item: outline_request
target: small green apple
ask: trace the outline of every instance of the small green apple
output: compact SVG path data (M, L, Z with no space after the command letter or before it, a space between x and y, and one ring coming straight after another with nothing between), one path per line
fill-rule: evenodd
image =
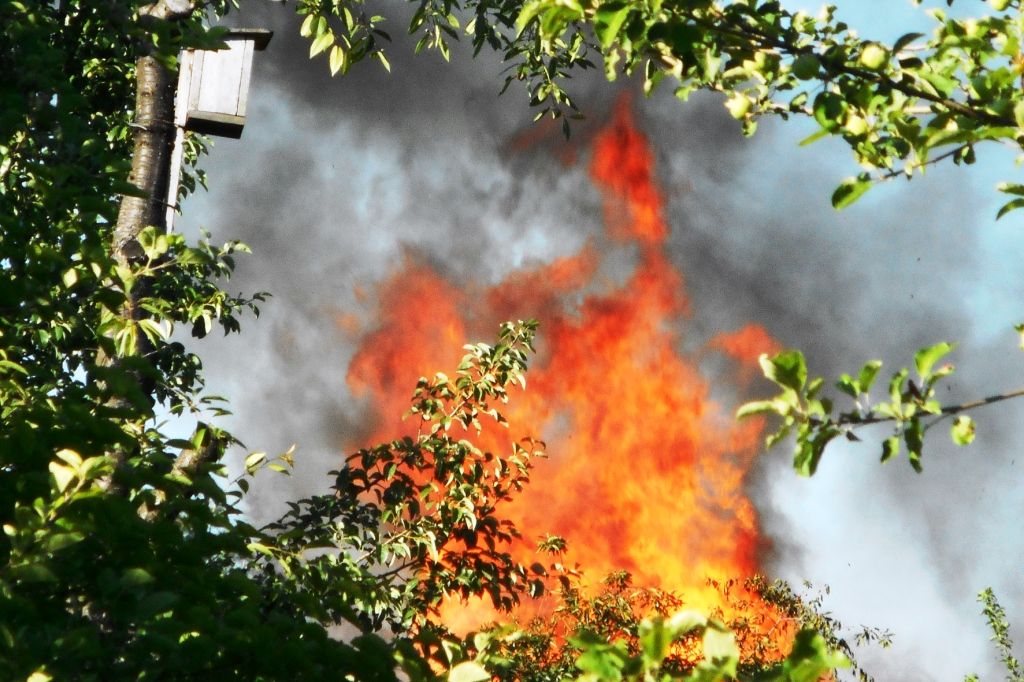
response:
M863 49L860 55L859 62L865 67L871 70L879 70L888 63L889 57L889 53L887 49L876 43L868 43Z
M792 64L792 72L795 77L801 80L808 80L814 78L818 75L820 68L820 61L817 56L810 54L802 54L795 59Z

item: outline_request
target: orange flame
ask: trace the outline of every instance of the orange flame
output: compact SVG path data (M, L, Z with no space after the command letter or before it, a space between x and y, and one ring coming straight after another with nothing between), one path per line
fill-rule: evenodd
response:
M403 270L379 286L381 320L352 361L348 380L357 393L367 394L382 419L373 435L384 440L407 428L391 416L404 413L408 391L420 375L455 364L468 329L493 329L499 320L534 317L541 321L542 352L529 373L529 391L515 395L505 414L511 423L545 439L549 458L538 463L529 487L503 510L529 539L551 532L569 541L568 563L578 562L592 581L616 570L628 570L636 584L680 592L688 606L708 612L725 606L720 592L706 582L748 578L758 571L758 554L762 546L757 513L744 491L746 477L757 451L763 425L755 420L736 425L729 410L710 399L711 386L694 361L679 351L689 307L682 276L665 255L664 242L669 232L650 147L623 102L609 125L594 138L590 173L604 200L605 219L610 236L624 248L636 248L637 265L624 284L586 295L601 259L594 248L535 269L514 272L503 282L474 296L462 293L433 270L407 257ZM777 343L761 328L750 324L739 331L714 337L707 346L752 367L759 353L777 350ZM452 604L442 615L453 629L466 630L494 617L487 609ZM756 599L750 609L772 610Z

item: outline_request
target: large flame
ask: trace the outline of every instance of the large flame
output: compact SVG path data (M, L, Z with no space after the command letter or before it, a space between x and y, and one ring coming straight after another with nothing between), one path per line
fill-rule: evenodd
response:
M649 143L635 126L627 103L621 103L609 125L593 141L590 176L603 195L606 227L616 247L635 250L636 266L625 282L594 294L600 256L593 247L538 268L514 272L501 283L474 296L463 293L432 269L407 256L404 268L379 286L380 320L352 361L348 380L356 393L369 397L382 419L372 437L385 440L408 428L396 419L407 408L406 395L418 376L455 364L468 331L493 328L497 320L532 317L541 320L542 353L529 374L529 391L516 394L505 416L523 430L510 435L537 434L546 441L549 458L538 463L529 487L503 511L529 539L551 532L569 541L568 563L578 562L593 581L615 570L629 570L636 584L680 592L688 606L706 611L724 607L721 593L706 582L746 578L757 572L761 539L756 511L744 491L744 482L757 450L763 425L755 420L737 424L731 418L732 407L717 405L696 361L681 352L681 334L690 312L682 275L665 256L665 241L669 233ZM760 353L777 351L775 341L760 327L752 325L709 339L699 353L722 352L748 374ZM483 608L455 605L444 612L449 624L464 629L492 616Z

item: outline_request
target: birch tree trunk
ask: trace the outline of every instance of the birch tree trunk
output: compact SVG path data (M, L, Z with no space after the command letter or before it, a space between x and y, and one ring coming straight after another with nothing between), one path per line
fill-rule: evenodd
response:
M136 63L136 96L133 159L128 181L145 193L146 197L125 196L122 201L114 234L114 255L119 263L125 264L142 255L136 240L140 231L147 226L166 228L165 215L171 154L175 135L174 118L176 75L164 68L156 58L149 54L141 54ZM155 21L182 21L189 18L195 10L195 4L190 0L160 0L140 8L138 21L142 25Z
M123 196L114 233L113 254L120 264L126 265L143 254L135 239L144 227L151 226L164 229L171 154L175 134L174 115L176 76L165 68L153 56L141 56L136 63L136 100L132 165L128 180L147 196Z
M139 196L123 195L112 239L112 256L119 265L129 266L145 256L137 238L144 228L152 226L163 232L166 228L166 213L170 168L175 131L174 115L177 75L166 68L152 54L141 54L136 61L136 90L133 155L128 181L139 189ZM195 5L179 0L161 0L157 3L140 8L139 23L157 20L179 21L190 17ZM143 314L137 302L146 295L149 284L144 277L139 277L128 293L121 314L129 324L136 324ZM142 394L151 400L155 382L145 372L128 370ZM145 359L152 347L146 336L135 328L133 356ZM126 395L122 395L111 400L108 406L131 414L133 410ZM119 449L111 454L120 470L130 454ZM107 357L101 352L97 360L100 365L115 366L120 364L118 357ZM115 474L107 483L108 489L116 494L122 493ZM143 430L144 420L134 419L125 427Z

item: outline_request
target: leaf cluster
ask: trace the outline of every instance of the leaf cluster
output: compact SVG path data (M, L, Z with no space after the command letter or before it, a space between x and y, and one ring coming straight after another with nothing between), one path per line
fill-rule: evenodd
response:
M479 448L462 433L479 434L483 427L478 418L486 415L496 426L506 423L491 402L506 402L510 384L525 383L526 355L530 350L536 323L504 324L497 345L470 345L453 379L443 374L419 379L410 414L420 422L419 433L350 454L343 469L335 472L331 492L289 504L289 512L265 529L273 563L264 574L272 581L280 572L301 586L310 606L308 613L324 623L347 622L369 633L386 625L395 633L410 632L424 625L446 597L486 596L498 611L508 612L524 594L540 594L544 588L538 574L512 560L511 543L520 535L513 524L499 515L499 506L526 485L532 460L542 454L541 443L530 440L512 443L509 453L499 455Z
M744 132L752 135L761 116L808 116L820 127L805 143L827 136L842 137L865 172L842 183L833 196L833 204L840 209L857 200L873 183L899 177L908 178L943 159L970 165L981 142L997 142L1018 150L1024 142L1020 6L1015 2L1005 3L995 15L966 19L952 18L939 9L928 10L936 25L931 37L918 33L906 33L891 44L861 38L835 15L835 6L826 6L817 16L789 11L773 0L623 2L615 0L576 5L555 0L532 0L524 4L516 26L534 25L543 38L539 48L563 34L575 35L584 26L591 29L611 79L617 69L641 73L647 93L668 77L675 81L675 95L684 100L697 88L724 93L727 111L742 123ZM1021 186L1004 182L999 191L1019 196ZM1000 209L999 216L1023 204L1016 198Z
M569 680L698 680L713 679L772 680L819 679L824 672L852 666L859 680L872 679L854 663L844 626L822 610L821 595L807 602L781 580L770 583L759 575L745 581L709 582L721 596L723 606L707 616L685 607L685 595L633 585L629 573L618 571L608 575L597 592L583 586L578 575L564 575L554 593L558 602L551 613L535 617L523 625L494 625L470 637L459 648L452 673L478 674L474 679L554 681ZM889 634L865 627L856 637L858 643L879 639L887 646Z
M885 462L897 456L905 446L910 465L918 472L922 471L922 456L926 431L956 414L950 430L951 441L962 446L973 442L976 425L970 417L957 413L1012 396L999 396L961 405L943 406L936 397L936 385L955 371L953 364L935 365L955 347L945 342L918 350L915 356L916 378L907 367L897 370L889 381L885 399L873 401L871 391L882 365L881 361L871 360L861 368L856 378L844 373L834 385L853 403L849 410L837 411L832 399L821 395L825 380L819 377L809 381L805 359L801 352L793 350L785 351L773 357L762 355L760 362L765 377L782 390L774 398L746 403L738 409L737 416L743 418L758 414L773 414L781 418L781 425L765 439L768 448L791 436L795 436L794 468L801 475L810 476L814 474L829 443L841 436L853 442L861 439L854 433L859 427L889 422L893 433L883 441L881 461Z
M1024 142L1024 75L1021 8L1017 0L993 5L997 13L976 18L952 18L940 9L927 10L935 25L931 35L906 33L890 44L863 38L835 16L835 6L825 6L818 15L787 11L778 0L462 0L420 0L408 31L422 35L415 49L436 48L448 60L448 41L467 35L477 52L485 45L501 53L509 68L505 88L514 80L523 81L538 115L562 119L568 135L568 119L580 115L563 83L577 70L591 68L600 55L609 81L621 73L640 74L647 94L665 80L673 81L676 96L685 101L696 89L722 93L727 109L749 135L763 116L806 116L819 128L805 143L829 136L842 138L864 171L840 184L831 200L838 209L852 204L874 184L899 177L910 178L936 162L975 163L977 146L989 141L1020 151ZM388 38L377 27L384 17L365 15L364 0L302 1L297 10L306 16L302 33L311 39L311 56L329 49L331 73L344 72L367 55L388 63L373 35ZM1024 185L1008 182L997 187L1012 198L999 210L998 217L1024 205Z
M173 334L176 326L193 327L200 337L216 325L237 332L238 314L263 298L234 296L221 289L242 245L187 244L181 236L143 229L138 257L120 262L113 256L113 228L122 196L141 192L125 181L131 154L136 58L150 54L173 66L181 46L216 46L223 31L206 30L200 15L176 22L142 20L135 2L29 2L6 0L0 3L0 65L6 74L0 83L0 525L0 676L10 680L175 678L278 679L295 676L321 679L354 665L355 651L332 640L321 626L282 617L275 604L294 610L289 593L269 594L249 573L251 534L223 480L223 459L234 438L203 420L222 411L215 397L204 394L201 362ZM200 421L188 439L168 436L156 421L157 408Z

